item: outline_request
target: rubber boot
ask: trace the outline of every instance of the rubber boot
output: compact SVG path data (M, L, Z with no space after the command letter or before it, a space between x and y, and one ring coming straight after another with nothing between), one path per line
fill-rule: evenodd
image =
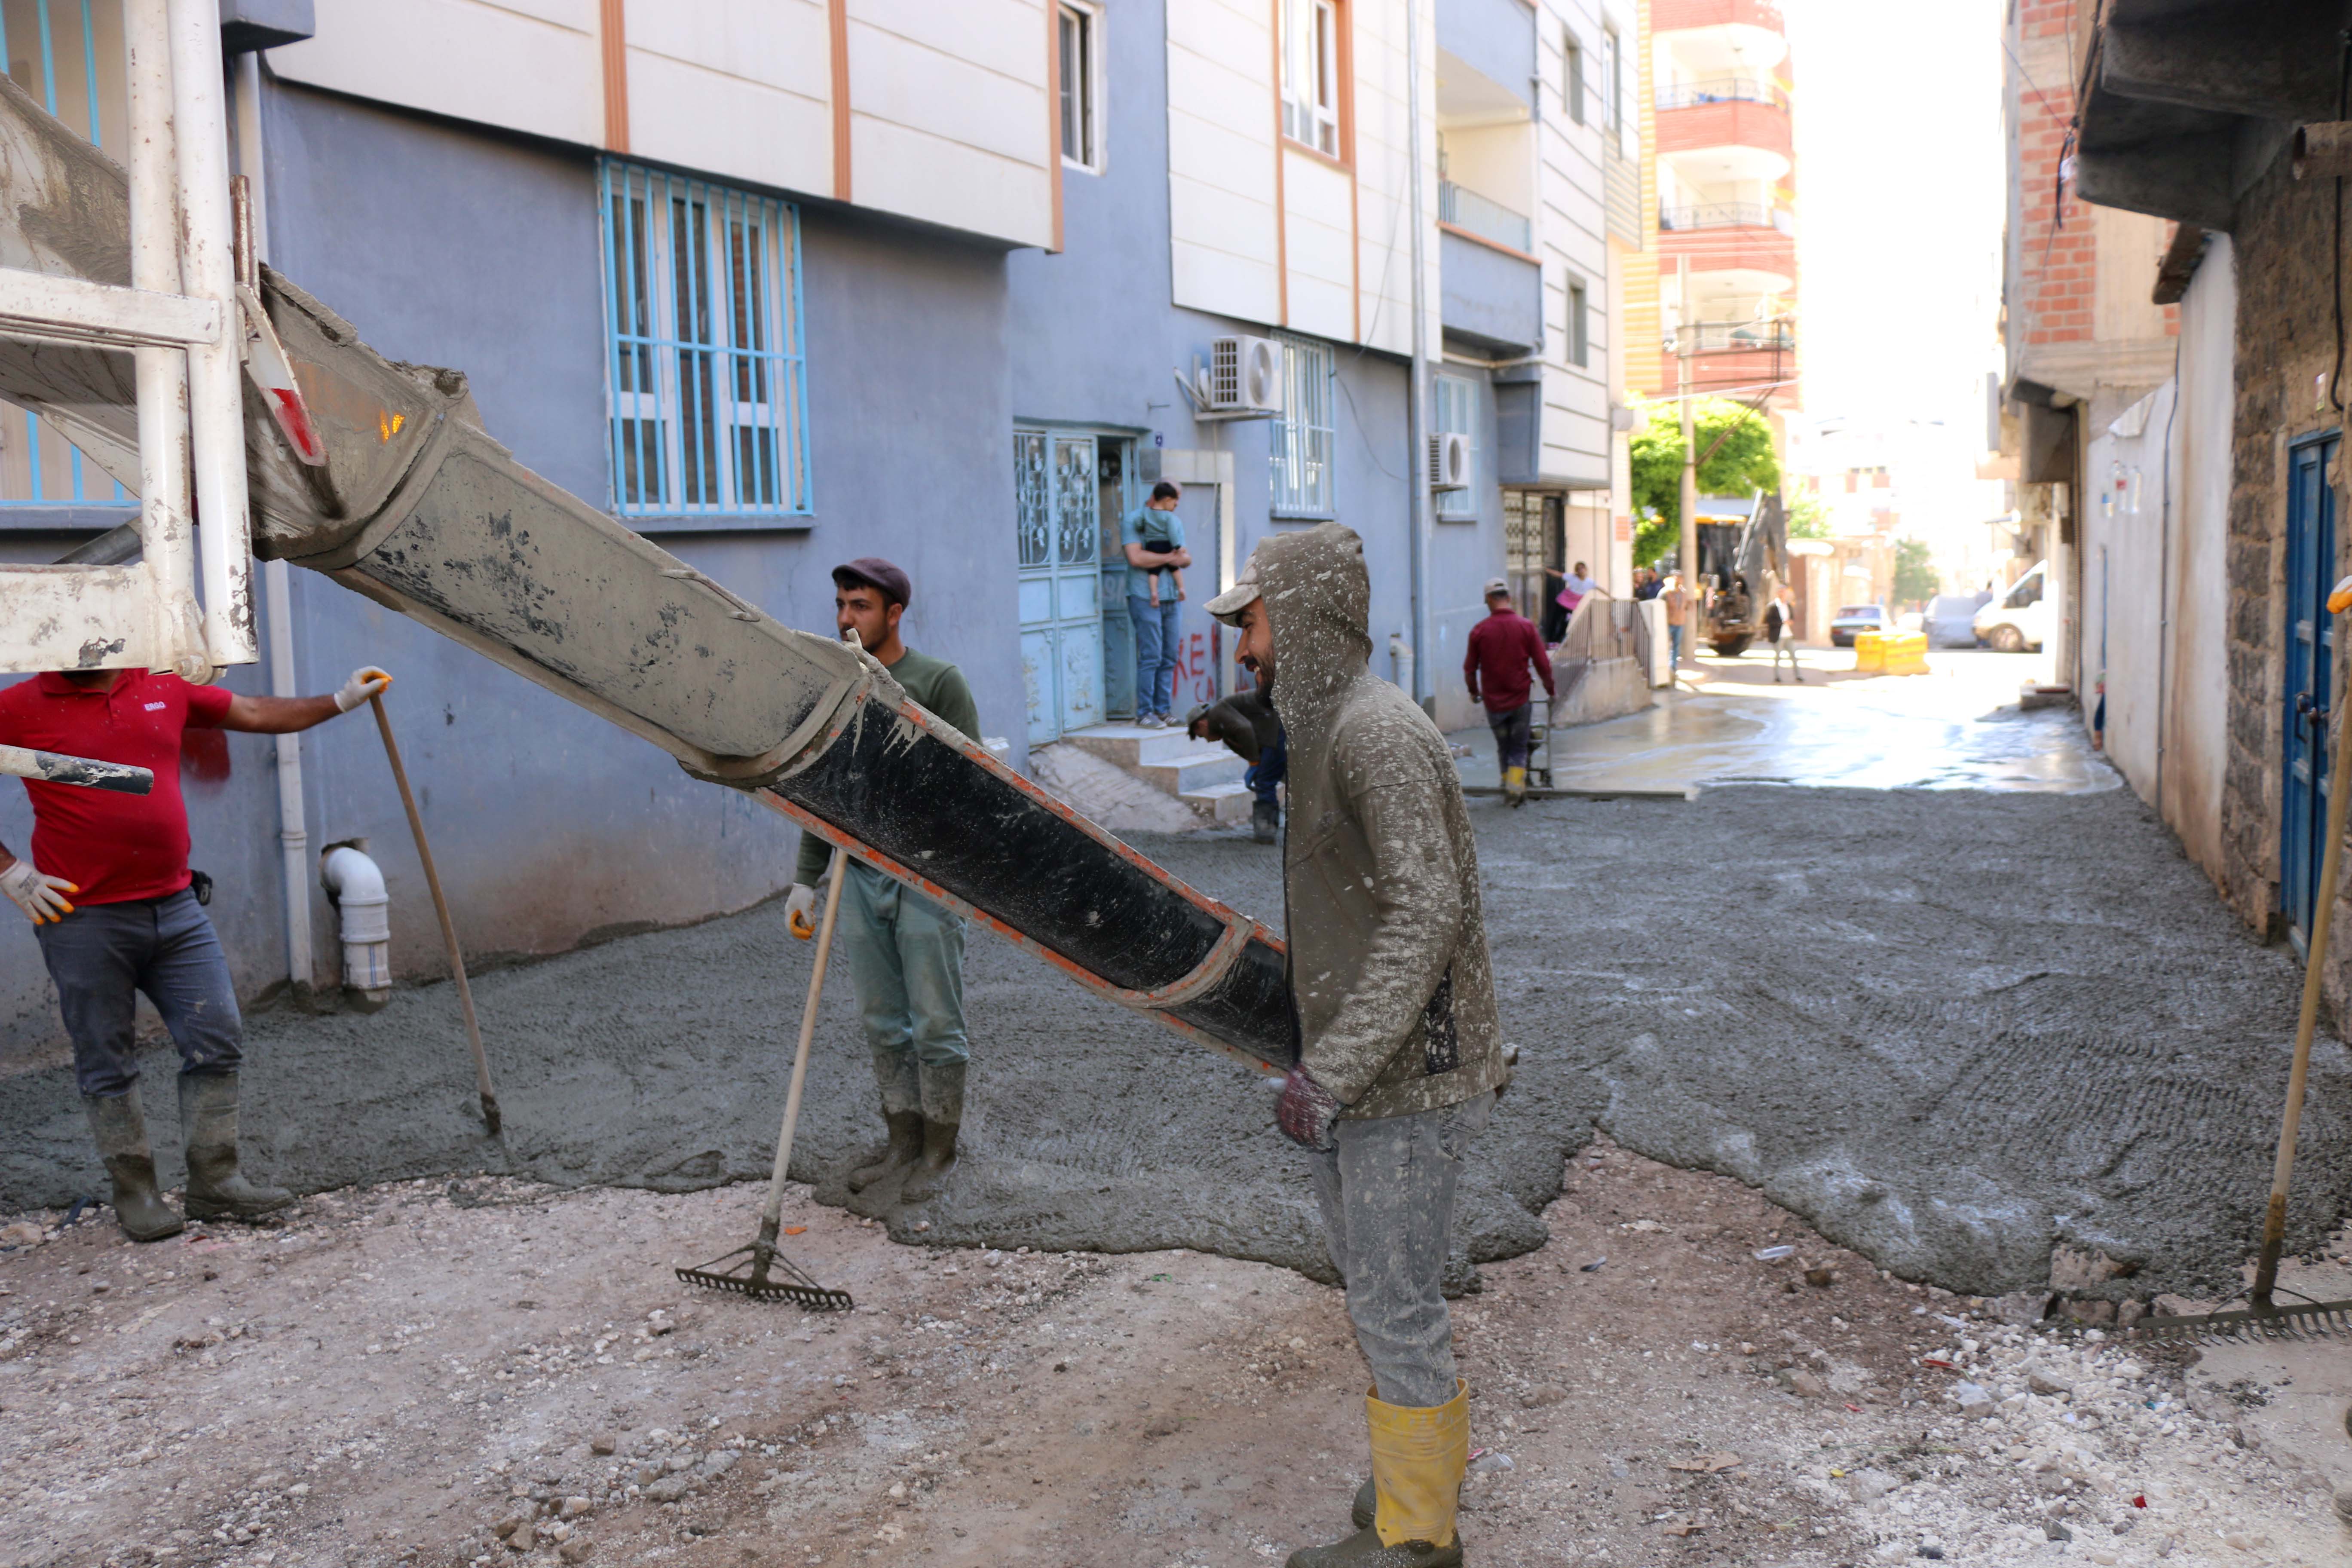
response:
M182 1232L184 1222L162 1196L144 1126L142 1102L135 1082L123 1096L83 1098L89 1126L110 1181L112 1205L123 1233L133 1242L157 1241Z
M1276 802L1260 799L1254 802L1252 818L1253 838L1258 844L1272 844L1277 841L1280 820L1280 807Z
M1523 766L1513 766L1504 769L1504 792L1507 803L1514 807L1523 804L1525 797L1527 769Z
M885 1112L888 1131L888 1147L879 1161L854 1170L847 1178L847 1188L854 1194L919 1158L923 1150L923 1117L919 1111Z
M1468 1459L1466 1384L1458 1383L1455 1398L1444 1405L1426 1408L1389 1405L1368 1394L1366 1404L1374 1473L1375 1516L1371 1523L1331 1546L1303 1549L1288 1557L1286 1568L1458 1568L1465 1562L1455 1521L1459 1489Z
M911 1204L923 1203L938 1196L956 1159L967 1065L960 1061L935 1067L925 1065L920 1069L923 1107L923 1146L921 1158L901 1188L901 1202Z
M290 1206L295 1196L287 1189L256 1184L238 1171L239 1081L236 1072L215 1074L181 1074L178 1085L188 1176L184 1204L189 1218L256 1218Z

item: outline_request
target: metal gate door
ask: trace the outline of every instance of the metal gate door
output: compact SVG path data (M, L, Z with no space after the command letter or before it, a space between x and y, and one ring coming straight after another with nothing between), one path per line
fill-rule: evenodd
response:
M1029 741L1034 746L1102 721L1103 669L1097 541L1099 499L1095 437L1086 435L1016 429L1017 536L1019 553L1019 612Z
M2324 849L2327 796L2332 784L2326 763L2332 714L2334 636L2325 602L2336 573L2335 497L2326 475L2339 439L2332 434L2297 443L2291 448L2286 570L2287 646L2284 688L2281 903L2297 935L2310 929Z

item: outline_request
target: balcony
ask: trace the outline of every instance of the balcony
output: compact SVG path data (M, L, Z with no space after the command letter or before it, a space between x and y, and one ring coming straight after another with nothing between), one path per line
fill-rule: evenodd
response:
M1761 203L1727 202L1661 209L1658 226L1664 232L1745 227L1775 229L1781 234L1794 236L1794 216L1790 210Z
M1694 354L1746 352L1793 353L1794 343L1793 321L1784 319L1760 321L1696 321L1676 328L1669 327L1663 344L1668 354L1678 354L1686 340Z
M1724 202L1661 209L1657 252L1667 271L1685 257L1695 277L1703 278L1699 292L1709 297L1735 294L1752 298L1787 293L1797 279L1793 214L1762 203Z
M1655 108L1665 110L1727 102L1748 102L1766 104L1786 112L1790 106L1787 93L1772 81L1752 77L1724 77L1703 80L1685 81L1659 90L1656 96Z
M1449 227L1440 234L1441 321L1445 336L1486 353L1513 356L1533 353L1543 342L1540 266L1529 258L1468 237L1465 230Z
M1755 392L1773 384L1792 382L1796 374L1794 322L1787 320L1691 322L1667 333L1661 360L1663 390L1675 390L1686 363L1693 393ZM1776 407L1794 401L1795 388L1788 384L1772 394ZM1690 357L1682 358L1686 346Z
M1789 111L1780 104L1751 100L1713 100L1675 108L1661 108L1656 118L1656 141L1662 156L1692 160L1688 180L1701 185L1744 178L1780 179L1792 167L1792 137Z
M1439 188L1439 222L1524 254L1533 250L1530 218L1483 195L1448 181L1441 181Z

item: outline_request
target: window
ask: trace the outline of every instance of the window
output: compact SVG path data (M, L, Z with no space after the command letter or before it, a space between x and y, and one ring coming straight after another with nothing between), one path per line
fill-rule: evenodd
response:
M1280 0L1283 134L1329 156L1339 157L1339 82L1338 54L1339 22L1337 0Z
M1572 124L1584 125L1587 121L1584 50L1580 41L1572 31L1564 36L1564 66L1563 92L1568 116Z
M1058 24L1061 152L1066 163L1093 173L1101 168L1098 101L1100 14L1089 6L1063 3L1060 7Z
M1570 279L1567 285L1567 348L1569 363L1580 367L1589 366L1589 324L1588 290L1585 281Z
M614 506L622 516L710 519L800 516L811 511L797 212L785 203L611 161L602 166Z
M1601 124L1612 142L1621 135L1623 124L1623 96L1622 89L1622 51L1618 36L1614 31L1603 31L1600 58Z
M1460 434L1466 438L1470 455L1465 489L1437 491L1435 510L1443 518L1474 518L1479 510L1478 413L1478 383L1466 377L1441 374L1435 379L1434 432L1442 434Z
M1335 392L1336 357L1329 344L1283 337L1283 412L1271 424L1272 507L1276 515L1325 517L1335 512L1332 465L1336 446Z

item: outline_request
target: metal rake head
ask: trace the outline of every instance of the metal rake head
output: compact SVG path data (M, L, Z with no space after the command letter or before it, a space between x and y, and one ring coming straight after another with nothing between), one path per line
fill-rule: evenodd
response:
M2175 1316L2144 1317L2126 1332L2137 1340L2209 1342L2289 1341L2314 1341L2335 1337L2352 1337L2352 1300Z
M734 1250L698 1268L677 1267L675 1273L683 1282L703 1288L743 1294L760 1300L791 1301L811 1310L848 1311L855 1306L851 1294L822 1286L775 1248L756 1243Z

